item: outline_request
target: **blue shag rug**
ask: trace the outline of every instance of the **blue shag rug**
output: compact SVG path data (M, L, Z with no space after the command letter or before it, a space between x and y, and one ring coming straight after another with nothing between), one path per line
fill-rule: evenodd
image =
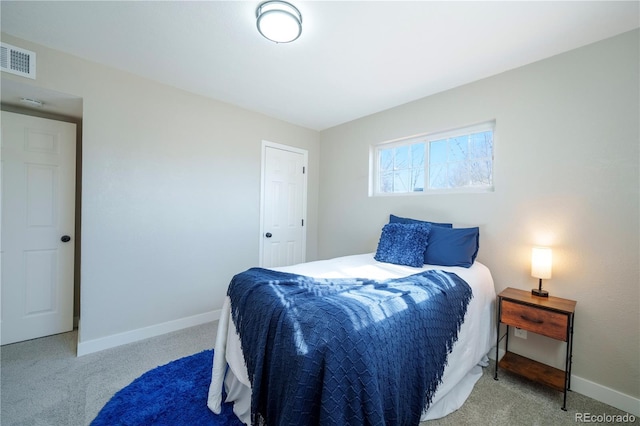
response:
M197 354L176 360L168 364L156 368L144 374L115 394L99 413L90 425L95 426L140 426L144 425L177 426L211 425L244 426L232 411L232 404L224 403L222 414L216 415L207 408L208 390L211 378L213 350L206 350Z

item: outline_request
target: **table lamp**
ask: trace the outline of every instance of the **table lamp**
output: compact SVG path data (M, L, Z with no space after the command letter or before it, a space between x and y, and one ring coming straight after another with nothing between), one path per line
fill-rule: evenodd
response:
M542 279L549 279L552 275L552 252L551 248L545 247L535 247L532 249L531 264L531 276L539 279L539 288L531 290L532 294L539 297L548 297L549 293L542 289Z

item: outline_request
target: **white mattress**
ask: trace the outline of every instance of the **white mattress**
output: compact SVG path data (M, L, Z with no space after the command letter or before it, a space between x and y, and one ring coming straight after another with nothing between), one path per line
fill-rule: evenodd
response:
M473 297L468 306L464 322L461 327L458 338L449 356L441 383L432 400L431 406L423 414L421 420L440 418L458 409L467 398L476 382L482 374L481 365L486 365L487 360L486 356L495 341L495 311L494 304L496 296L492 277L487 267L477 261L469 268L426 265L422 268L417 268L378 262L373 257L375 253L368 253L271 269L319 278L361 278L384 279L401 277L432 269L439 269L455 273L472 287ZM208 398L208 407L215 413L221 413L222 389L226 386L227 402L234 402L234 413L246 424L250 424L251 385L249 381L238 334L230 315L230 301L227 296L222 310L217 333L211 383ZM228 364L229 370L225 377Z

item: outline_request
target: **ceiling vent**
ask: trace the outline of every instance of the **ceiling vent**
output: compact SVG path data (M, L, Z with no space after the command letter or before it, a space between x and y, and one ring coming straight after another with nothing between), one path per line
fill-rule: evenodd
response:
M36 79L36 56L35 52L13 46L5 43L0 43L0 68L2 71L14 74L33 79Z

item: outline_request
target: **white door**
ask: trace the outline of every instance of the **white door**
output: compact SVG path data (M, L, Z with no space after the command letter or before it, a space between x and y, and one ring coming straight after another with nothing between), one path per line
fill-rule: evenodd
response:
M263 190L261 238L261 266L268 267L285 266L305 262L306 236L305 228L306 212L306 174L307 152L293 148L264 142L263 147Z
M2 189L1 272L1 345L73 330L74 245L76 128L74 124L11 113L2 111L1 116L1 133L0 148Z

